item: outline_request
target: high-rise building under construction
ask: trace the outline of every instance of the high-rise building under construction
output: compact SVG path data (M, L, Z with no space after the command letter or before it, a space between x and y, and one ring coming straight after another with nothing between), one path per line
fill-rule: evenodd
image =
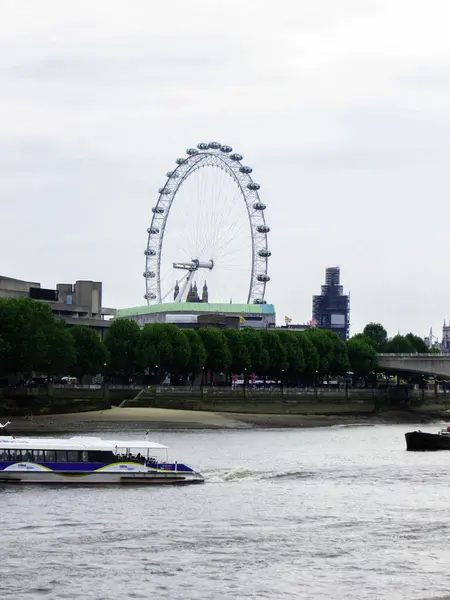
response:
M350 324L350 300L349 295L344 295L343 291L343 287L340 283L340 267L330 267L326 269L325 284L321 288L321 294L313 296L313 321L318 328L334 331L345 341L349 338Z

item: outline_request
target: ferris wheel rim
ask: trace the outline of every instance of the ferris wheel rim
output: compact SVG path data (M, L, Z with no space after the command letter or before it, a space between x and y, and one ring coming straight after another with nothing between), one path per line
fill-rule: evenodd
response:
M153 214L148 232L145 269L146 291L145 297L148 305L162 303L161 282L161 260L165 231L170 212L179 190L189 177L199 169L214 167L222 169L233 179L240 191L240 195L246 206L250 229L252 258L251 263L251 272L248 291L247 304L265 304L266 285L270 279L267 274L268 268L268 259L271 254L268 249L267 234L270 230L266 223L264 211L266 207L260 200L258 191L260 186L251 178L252 168L243 166L242 155L235 153L229 155L231 147L213 143L219 147L212 149L208 143L198 144L200 150L192 149L187 150L188 156L183 159L177 159L177 167L168 173L163 187L159 189L159 195L156 205L152 208ZM200 149L200 145L209 147Z

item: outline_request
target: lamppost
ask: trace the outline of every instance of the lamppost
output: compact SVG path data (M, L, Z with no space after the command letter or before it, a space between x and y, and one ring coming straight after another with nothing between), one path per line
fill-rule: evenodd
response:
M205 368L203 365L202 367L202 371L201 388L201 397L203 400L204 386Z
M284 369L282 369L281 372L282 376L281 377L281 394L283 397L284 393Z

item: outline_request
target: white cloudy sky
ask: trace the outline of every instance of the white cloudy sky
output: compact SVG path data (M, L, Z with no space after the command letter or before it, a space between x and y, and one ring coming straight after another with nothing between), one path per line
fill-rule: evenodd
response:
M119 1L3 0L0 23L0 127L1 274L41 282L45 287L82 278L103 280L105 304L120 307L142 304L145 235L157 191L175 158L200 141L216 139L237 149L254 168L270 226L271 278L267 299L275 304L280 321L286 314L301 323L311 317L311 294L319 292L326 266L340 265L344 287L351 291L353 333L372 320L384 323L390 333L413 331L425 336L431 324L436 331L450 314L449 196L450 120L450 3L446 0L223 0Z

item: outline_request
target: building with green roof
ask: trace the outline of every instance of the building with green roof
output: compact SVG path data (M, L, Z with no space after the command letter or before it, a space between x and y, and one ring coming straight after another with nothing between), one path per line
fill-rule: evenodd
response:
M173 323L181 327L191 327L191 328L208 326L237 328L246 326L261 329L275 326L276 315L274 306L270 304L249 304L217 303L189 302L180 303L172 302L120 309L117 310L117 318L125 318L136 321L141 326L150 323Z

